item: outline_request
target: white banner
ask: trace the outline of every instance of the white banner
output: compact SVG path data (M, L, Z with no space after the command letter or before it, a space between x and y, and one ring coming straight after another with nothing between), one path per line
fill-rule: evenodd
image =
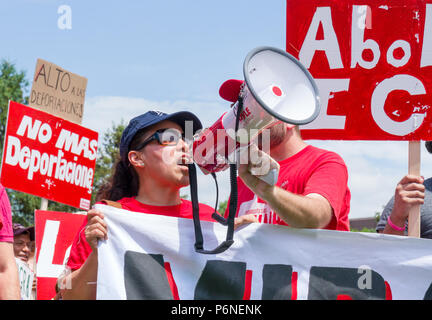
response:
M266 224L251 224L235 232L233 245L225 252L215 255L197 254L194 249L195 237L192 220L132 212L102 205L95 206L104 213L108 228L108 240L99 242L97 299L179 299L183 300L232 299L299 299L432 299L432 240L376 234L290 228ZM226 227L216 223L202 222L205 249L213 249L226 238Z
M21 299L24 300L31 300L33 299L32 294L32 288L34 276L34 274L25 262L24 262L19 259L15 258L18 270L20 285Z

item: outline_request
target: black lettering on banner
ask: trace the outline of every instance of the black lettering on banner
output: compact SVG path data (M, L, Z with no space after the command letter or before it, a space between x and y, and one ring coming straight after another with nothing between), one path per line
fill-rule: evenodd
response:
M424 297L423 300L432 300L432 282L431 284L426 292Z
M308 296L308 300L336 300L342 298L346 299L347 298L355 300L386 299L386 289L385 282L381 275L370 269L370 286L366 287L359 286L359 279L363 276L359 273L359 269L353 268L331 267L311 267L310 274Z
M263 280L262 296L262 300L291 300L292 294L292 266L288 265L278 264L271 265L269 264L264 265L262 274Z
M164 266L164 262L163 255L159 254L148 254L131 251L126 251L124 258L124 278L126 294L128 300L173 300L173 296L168 281Z
M226 261L208 260L199 279L195 289L194 298L196 300L242 300L244 295L246 272L246 263L242 262L232 262Z

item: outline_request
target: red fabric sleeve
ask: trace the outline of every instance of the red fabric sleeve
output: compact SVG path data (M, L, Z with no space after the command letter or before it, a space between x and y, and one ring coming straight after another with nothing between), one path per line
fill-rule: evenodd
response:
M4 242L13 243L13 238L12 217L11 207L8 196L4 187L0 183L0 242Z
M350 197L347 197L347 193L349 193L347 185L348 177L347 167L342 163L334 161L327 161L318 166L311 175L304 190L303 195L314 193L320 194L328 200L333 210L335 220L330 223L331 224L342 219L341 213L346 213L346 206L350 204L345 201L349 201Z
M86 242L85 236L84 229L87 223L87 219L85 219L76 236L73 242L68 260L66 265L73 271L74 271L80 268L92 251L91 246Z

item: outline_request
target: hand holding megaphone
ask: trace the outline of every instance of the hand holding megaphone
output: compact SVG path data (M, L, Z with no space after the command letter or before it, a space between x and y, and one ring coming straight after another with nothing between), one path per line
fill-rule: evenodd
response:
M226 240L213 250L204 249L203 238L199 221L199 213L197 196L196 173L194 164L189 166L195 235L195 250L200 253L215 254L225 251L234 243L233 236L237 206L237 166L240 179L262 199L273 190L278 178L279 164L267 154L259 150L253 143L254 139L265 130L280 121L295 125L303 125L312 121L319 115L319 99L318 90L314 80L305 67L296 59L283 50L269 47L261 47L255 49L248 54L243 65L244 81L238 80L228 80L221 87L219 93L225 99L233 103L231 109L225 113L211 126L194 137L193 142L193 160L205 174L210 173L215 177L214 173L226 169L229 163L231 186L230 203L228 209L229 213L226 219L215 212L213 218L223 224L228 226ZM247 161L236 166L236 155L241 152L239 159Z
M296 59L286 52L279 49L268 47L260 47L250 52L245 59L243 67L244 81L231 79L222 84L219 93L225 99L233 103L231 110L225 113L209 128L194 138L194 161L204 173L221 171L227 168L227 163L232 163L233 156L243 149L247 148L260 133L280 121L294 125L303 125L312 121L319 115L319 96L317 87L314 80L306 68ZM271 185L276 184L278 171L274 168L265 174L256 175ZM252 173L257 172L257 168L252 166Z
M258 148L253 142L249 147L240 149L239 154L238 172L240 177L250 189L256 191L258 195L266 190L270 186L274 186L277 182L280 166L270 155L258 149Z

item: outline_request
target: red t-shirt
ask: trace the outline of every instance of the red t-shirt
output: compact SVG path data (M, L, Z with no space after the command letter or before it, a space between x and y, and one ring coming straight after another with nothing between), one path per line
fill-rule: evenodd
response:
M147 205L139 202L133 198L123 198L123 199L116 201L122 204L122 208L126 210L148 214L154 214L182 218L193 218L192 202L181 198L181 204L172 206L157 206ZM84 229L87 223L87 219L86 218L74 240L68 260L67 265L72 271L79 269L90 254L92 250L85 237ZM207 221L214 221L211 216L215 209L204 204L200 204L199 207L200 220Z
M327 199L333 209L333 215L330 222L324 229L345 231L349 231L349 223L348 216L350 205L351 194L347 185L348 177L348 172L345 164L342 158L336 153L311 146L307 146L296 154L280 162L280 170L278 180L276 186L298 195L307 195L312 193L316 193L321 195ZM267 223L283 225L287 225L271 208L266 202L259 198L238 177L238 205L237 216L241 216L247 214L255 214L261 223ZM229 203L225 214L227 217L228 213Z
M6 242L13 243L13 236L12 219L12 215L10 202L4 186L0 184L0 242Z

